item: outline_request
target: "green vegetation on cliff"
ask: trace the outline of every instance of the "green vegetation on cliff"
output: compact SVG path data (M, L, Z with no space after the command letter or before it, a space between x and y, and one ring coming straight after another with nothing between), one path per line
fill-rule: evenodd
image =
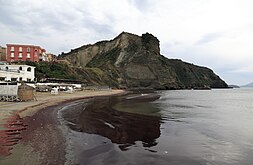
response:
M52 63L44 62L37 63L37 62L26 61L25 64L30 65L36 67L35 72L35 76L38 80L38 81L44 78L50 78L67 79L74 79L74 80L78 79L78 76L74 70L66 64L59 63L53 62Z
M36 63L38 62L25 61L27 62L22 62L19 64L24 64L36 67L35 72L35 78L36 76L38 82L42 81L46 78L50 78L63 79L78 81L84 84L89 85L106 85L110 84L111 86L115 86L117 85L104 71L99 68L82 68L74 67L64 63L50 62L51 63L46 62L42 62Z

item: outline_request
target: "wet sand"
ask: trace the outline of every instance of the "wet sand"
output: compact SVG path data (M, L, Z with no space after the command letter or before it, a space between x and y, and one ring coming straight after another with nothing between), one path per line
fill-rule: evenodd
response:
M65 137L63 137L57 118L57 113L60 107L64 107L69 101L92 98L92 97L99 96L115 95L124 93L124 91L118 90L114 90L112 91L79 91L72 94L62 93L56 96L48 93L36 93L37 101L12 103L6 102L0 102L0 164L62 164L66 161L65 156Z
M160 135L160 117L158 116L144 115L135 113L131 113L117 110L112 107L118 102L127 102L127 104L132 104L135 102L140 102L140 100L132 101L132 103L129 103L129 100L117 101L115 97L99 97L94 100L89 104L85 108L78 116L72 114L77 111L70 108L67 110L71 113L63 113L63 117L67 120L71 122L68 126L73 130L80 132L85 132L85 133L101 135L101 136L106 137L112 141L113 143L120 144L120 149L125 150L124 145L133 145L137 141L142 141L145 145L150 146L154 145L155 141ZM73 121L77 119L79 121Z
M150 111L144 107L146 112L145 114L134 111L130 112L126 111L120 107L129 106L133 106L137 108L142 108L136 104L148 104L148 102L158 99L160 96L153 94L146 95L138 94L130 94L125 96L99 97L88 102L79 101L70 103L60 111L60 115L63 120L63 125L68 126L64 134L66 140L67 148L66 152L68 164L83 164L87 165L100 164L108 165L117 164L146 164L150 161L145 160L148 156L152 156L157 151L150 149L157 145L156 139L160 137L160 127L161 117L157 112L155 107ZM133 160L136 158L135 154L146 155L145 157L141 157L137 160ZM121 105L114 107L120 103Z

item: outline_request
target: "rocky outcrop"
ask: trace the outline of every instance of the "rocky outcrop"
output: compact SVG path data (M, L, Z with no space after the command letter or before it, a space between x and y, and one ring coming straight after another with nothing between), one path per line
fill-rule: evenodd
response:
M62 57L67 60L74 65L78 67L86 67L87 64L96 56L101 54L105 54L109 55L117 50L127 48L129 44L129 41L134 40L136 40L141 39L137 36L135 35L131 35L128 33L124 32L114 39L110 41L100 41L93 45L85 45L79 48L71 50L69 53L66 53L61 56ZM124 53L120 53L119 56L118 62L122 60L124 56Z
M105 84L116 87L123 86L130 88L139 88L172 89L199 88L211 87L212 88L226 88L227 84L222 80L210 69L183 62L182 60L169 59L160 54L159 40L151 34L147 33L140 36L124 32L112 40L98 42L92 45L86 45L76 49L72 50L68 53L63 54L59 57L66 60L75 68L78 68L80 74L82 69L87 71L87 68L99 70L100 74L105 75L106 81L100 78L99 81L94 81L91 83L101 84ZM96 76L91 79L97 79ZM82 79L86 79L84 75Z

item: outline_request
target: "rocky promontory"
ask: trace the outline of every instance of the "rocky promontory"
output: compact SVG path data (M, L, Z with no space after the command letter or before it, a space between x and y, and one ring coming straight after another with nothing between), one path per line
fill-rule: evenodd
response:
M170 89L208 88L228 88L227 84L209 68L197 66L177 59L169 59L160 54L160 49L159 40L151 34L147 33L140 36L129 33L123 32L111 41L101 41L94 44L85 45L81 47L74 49L67 53L63 53L59 58L66 60L77 74L80 80L86 80L87 83L91 85L108 85L114 87L139 88Z

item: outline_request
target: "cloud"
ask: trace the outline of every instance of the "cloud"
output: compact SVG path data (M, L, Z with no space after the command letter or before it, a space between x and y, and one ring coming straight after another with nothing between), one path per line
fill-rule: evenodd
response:
M152 7L154 3L154 1L150 0L144 0L146 1L140 0L130 0L128 1L138 9L145 12L146 11L152 10Z
M205 34L200 40L196 42L197 46L199 44L206 44L212 42L213 42L218 39L222 37L222 33L208 33L210 34Z
M241 67L243 68L238 68L234 70L232 70L229 72L236 73L252 73L253 75L253 65L249 65L251 66Z
M107 0L106 2L102 0L56 0L52 1L46 0L35 1L23 0L0 0L0 26L1 30L0 37L0 44L15 43L36 44L46 48L50 52L57 54L90 43L113 38L121 32L126 31L140 35L145 32L149 32L155 35L160 41L162 54L170 58L180 58L184 60L195 64L207 66L215 70L219 74L225 77L227 82L241 81L225 75L238 74L240 72L229 72L232 71L242 71L242 68L250 66L253 59L253 49L252 45L253 41L253 13L252 11L253 1L249 0L187 0L162 0L158 1L152 0L143 1L139 0ZM249 81L253 81L249 73L253 70L248 70L248 75L244 75Z

